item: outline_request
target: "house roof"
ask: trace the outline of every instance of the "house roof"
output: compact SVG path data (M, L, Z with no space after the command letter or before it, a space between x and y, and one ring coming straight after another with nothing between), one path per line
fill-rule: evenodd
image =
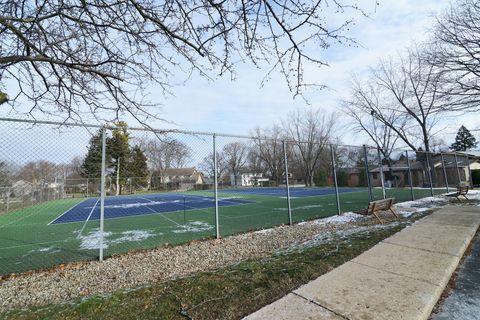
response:
M190 168L169 168L164 170L165 175L172 176L191 176L197 173L196 168L194 167Z
M469 159L468 164L465 158L457 158L457 164L449 159L445 159L445 165L444 163L445 168L455 168L457 167L462 168L467 167L467 165L475 162L479 162L480 160L474 159ZM406 161L401 160L391 165L392 171L404 171L408 170L408 165ZM410 168L412 171L419 170L424 170L424 164L422 161L412 160L410 163ZM434 168L438 168L442 166L440 159L434 159ZM378 166L371 169L370 172L380 172L380 167ZM389 167L384 164L382 168L384 172L389 171Z
M470 151L460 152L457 151L457 153L466 155L471 156L476 158L480 158L480 150L468 150Z

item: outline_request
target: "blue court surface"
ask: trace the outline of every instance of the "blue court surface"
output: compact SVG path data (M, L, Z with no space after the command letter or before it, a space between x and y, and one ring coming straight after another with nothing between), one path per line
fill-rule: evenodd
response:
M220 193L243 194L260 195L269 196L286 197L286 188L266 187L255 187L243 188L239 188L225 189L219 189L218 192ZM290 197L304 197L321 196L335 194L335 188L323 187L290 187ZM339 193L343 193L365 191L365 189L360 188L356 188L340 187L338 189Z
M149 194L147 195L123 196L107 197L105 200L105 209L104 213L105 219L144 215L193 210L213 208L215 206L214 197L209 197L188 195L176 194ZM55 219L49 224L56 224L85 221L90 220L98 220L100 217L100 198L90 198L74 206ZM218 206L234 206L244 204L253 203L254 202L242 199L219 197Z

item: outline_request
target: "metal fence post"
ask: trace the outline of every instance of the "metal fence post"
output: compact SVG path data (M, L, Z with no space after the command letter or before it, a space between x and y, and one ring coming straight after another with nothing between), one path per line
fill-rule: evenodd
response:
M7 191L7 195L6 208L7 213L9 210L9 200L11 192L10 193L10 188L8 188Z
M377 148L379 165L380 171L379 169L380 174L380 178L381 182L383 199L386 199L386 193L384 179L383 164L381 156L380 148Z
M87 177L86 179L86 196L88 199L89 191L89 181Z
M448 179L445 164L443 153L440 153L442 166L444 178L444 182L447 190L447 192L451 192L449 190Z
M219 222L219 218L218 197L218 180L217 176L218 174L217 163L216 142L216 136L217 135L213 134L213 150L214 170L214 188L215 208L215 218L216 238L220 238Z
M455 151L454 156L455 162L457 174L458 184L460 187L461 183L461 177L459 168L458 163L457 153Z
M367 181L369 196L369 200L372 201L373 201L372 185L371 184L369 171L368 160L368 156L367 149L366 145L363 145L365 161L365 168Z
M430 188L430 192L432 197L434 196L433 187L432 177L431 172L432 169L430 165L430 160L429 153L425 151L427 163L427 169L429 181Z
M340 199L339 198L338 184L336 170L336 166L335 155L333 145L330 145L331 153L331 157L333 173L335 190L336 199L337 213L339 215L341 215Z
M101 192L100 215L100 237L99 260L103 262L103 258L104 254L103 252L104 242L104 212L105 192L105 188L106 154L106 130L104 127L102 130L102 143L101 178Z
M408 151L405 151L407 163L408 171L409 186L410 186L411 199L412 201L415 200L414 192L413 187L413 178L411 170L410 160L409 158Z
M470 158L467 154L466 158L467 160L467 164L469 179L470 186L473 190L473 180L470 164Z
M288 162L287 158L286 143L284 139L283 142L284 159L285 167L285 173L286 185L287 201L288 217L289 221L289 225L292 225L293 223L292 218L291 203L290 198L289 181Z

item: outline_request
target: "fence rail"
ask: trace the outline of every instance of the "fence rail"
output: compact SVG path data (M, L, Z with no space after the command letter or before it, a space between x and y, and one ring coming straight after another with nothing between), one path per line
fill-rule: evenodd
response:
M375 148L368 146L331 145L321 141L298 141L268 137L254 137L200 132L107 126L0 118L1 147L0 166L0 275L46 268L65 262L103 258L130 250L154 248L166 244L175 244L211 237L218 237L365 209L369 201L394 196L399 202L443 194L459 184L477 185L480 160L466 153L431 153L394 150L387 159Z

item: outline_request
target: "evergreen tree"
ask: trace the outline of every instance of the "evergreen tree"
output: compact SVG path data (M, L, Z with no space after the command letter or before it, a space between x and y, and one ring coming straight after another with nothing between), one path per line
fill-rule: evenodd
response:
M337 183L339 187L346 187L350 186L348 184L349 177L348 172L342 169L338 169L340 170L337 170Z
M127 169L130 156L129 139L129 135L127 131L127 123L121 121L116 124L116 128L112 130L112 137L107 138L107 147L108 153L112 160L111 162L111 166L113 169L112 178L116 183L116 193L117 195L121 194L122 187L125 183L125 179L127 176Z
M147 159L144 153L139 146L135 145L132 149L130 153L130 159L128 163L128 167L127 169L129 178L131 176L133 180L131 182L133 186L137 188L140 187L146 187L148 184L148 177L149 171L148 173Z
M462 125L458 131L456 137L455 136L455 141L451 146L451 148L455 151L464 151L468 150L477 146L477 143L475 138L466 127Z
M325 169L322 168L316 171L314 178L314 182L315 186L327 186L328 184L328 175Z
M82 177L89 178L101 178L102 150L102 131L100 128L97 133L90 139L90 143L89 145L87 154L83 160L81 167L81 171L80 173Z

